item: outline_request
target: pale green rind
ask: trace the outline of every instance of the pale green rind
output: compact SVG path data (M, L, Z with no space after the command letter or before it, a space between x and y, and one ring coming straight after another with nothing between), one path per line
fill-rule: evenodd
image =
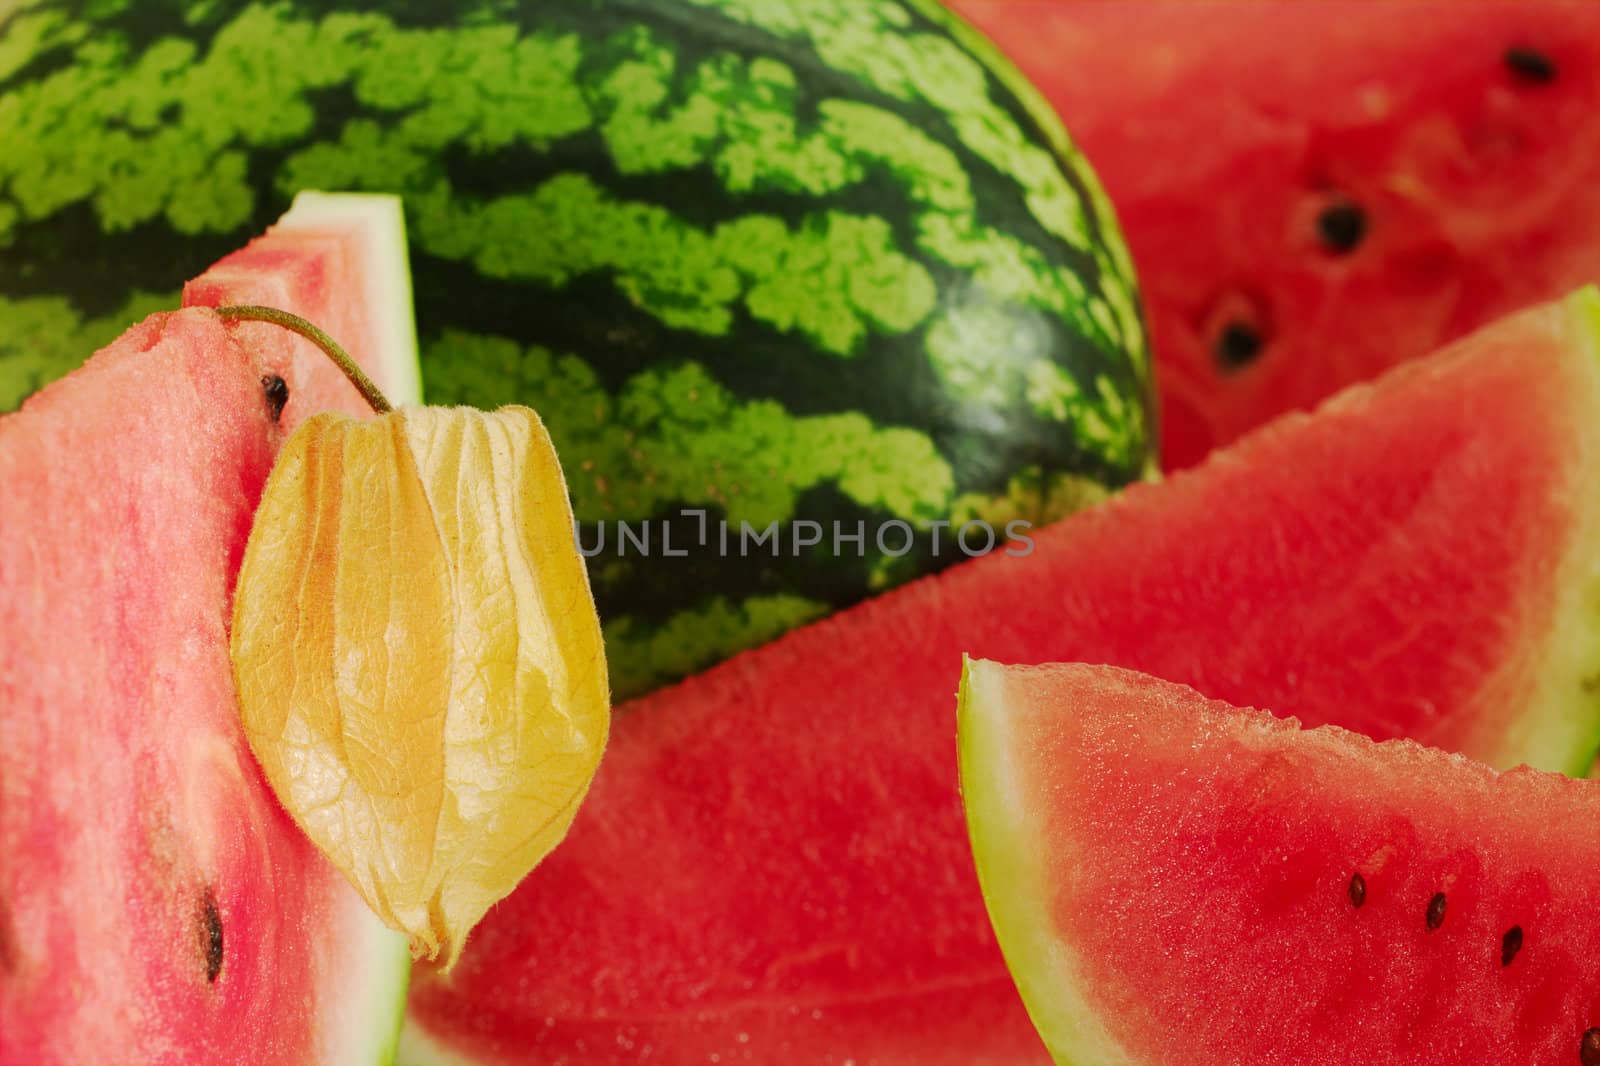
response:
M414 316L408 247L400 197L394 195L303 191L297 194L289 210L272 229L276 231L315 227L325 224L348 226L356 222L365 244L362 261L376 267L366 278L362 300L367 308L376 310L372 320L382 355L378 366L365 367L393 406L421 404L421 376Z
M1499 755L1489 761L1501 768L1524 764L1581 778L1589 773L1600 745L1600 492L1593 484L1576 484L1571 491L1581 509L1554 582L1558 597L1542 660L1529 666L1539 685L1527 708L1504 736ZM1549 308L1553 327L1563 339L1582 350L1581 365L1589 370L1584 396L1572 400L1590 411L1600 411L1600 289L1590 285ZM1595 455L1568 457L1574 471L1585 472L1600 468L1600 441L1594 441Z
M395 1066L480 1066L476 1061L446 1048L431 1037L413 1020L408 1017L402 1031Z
M1037 833L1039 803L1025 793L1025 785L1012 762L1012 712L1007 704L1004 669L996 663L965 658L958 699L958 736L961 790L982 893L1008 965L1030 1016L1058 1066L1132 1066L1134 1060L1117 1044L1080 991L1083 986L1070 948L1051 933L1054 924L1050 912L1052 878L1043 861L1047 851Z
M396 1061L411 969L408 937L387 927L353 889L339 885L340 904L347 912L335 950L362 960L346 974L334 1002L323 1004L323 1062L330 1066L390 1066Z
M273 229L277 232L333 227L356 227L364 244L360 261L370 266L360 298L369 310L371 324L378 339L379 365L365 368L395 407L421 403L420 375L406 234L400 198L382 194L301 192ZM349 911L337 949L361 961L340 991L339 1001L325 1004L324 1019L325 1062L330 1066L391 1066L398 1051L411 969L408 937L387 927L351 887L340 885L340 904Z

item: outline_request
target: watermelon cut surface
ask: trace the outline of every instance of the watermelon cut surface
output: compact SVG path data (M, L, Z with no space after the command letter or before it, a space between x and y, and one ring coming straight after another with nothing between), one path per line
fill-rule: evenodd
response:
M1524 769L1504 773L1407 741L1378 743L1337 728L1302 730L1297 722L1208 700L1188 688L1115 668L1074 665L1010 668L976 660L968 665L960 696L961 777L980 876L1002 945L1044 1039L1059 1063L1153 1066L1390 1064L1588 1066L1599 1049L1600 947L1600 784Z
M412 293L401 204L394 196L300 192L287 213L263 235L225 257L183 287L183 307L260 305L289 311L311 320L342 345L394 405L420 402L420 375L417 344L411 313ZM309 414L324 410L349 409L364 413L365 405L347 378L326 373L327 355L310 342L276 325L243 321L231 328L261 357L293 365L302 389L291 390L282 417L290 429Z
M365 407L332 364L234 327L199 308L151 316L0 424L0 690L0 1063L219 1063L356 1066L386 1061L392 1056L409 964L404 938L386 929L278 806L247 747L238 718L226 629L234 580L258 497L278 448L296 419L321 405L360 414ZM356 279L381 266L367 255L403 239L395 203L358 198L325 202L315 237L298 237L294 218L193 288L231 301L283 277ZM282 308L331 325L380 377L403 388L405 348L384 346L407 330L408 294L390 289L375 301L352 297L350 288L289 284L276 295Z
M1600 295L1590 292L1509 319L1436 356L1254 435L1195 470L1143 487L1037 533L1029 557L996 554L882 596L622 709L603 766L566 842L477 929L452 977L418 975L402 1046L412 1061L631 1063L739 1062L1014 1063L1043 1058L991 935L972 866L960 801L950 703L964 649L1020 663L1076 658L1144 668L1244 702L1252 690L1316 723L1337 722L1383 737L1414 733L1504 764L1533 760L1551 769L1586 767L1600 734L1594 677L1600 546Z
M953 6L990 34L1050 99L1106 186L1133 254L1151 326L1158 373L1164 466L1184 466L1284 410L1308 407L1336 390L1442 345L1509 312L1596 280L1600 260L1600 5L1581 0L1480 0L1450 5L1448 18L1429 0L1369 4L1322 0L1275 4L1193 4L1180 0L953 0Z

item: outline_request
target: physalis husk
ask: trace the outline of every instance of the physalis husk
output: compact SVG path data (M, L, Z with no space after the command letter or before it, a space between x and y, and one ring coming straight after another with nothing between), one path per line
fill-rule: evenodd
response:
M327 413L307 420L287 442L265 488L239 575L231 646L247 739L284 806L386 922L410 935L413 956L453 965L472 926L560 841L596 770L608 732L609 692L600 630L557 457L543 425L532 410L512 406L489 414L472 409L406 408L366 422Z

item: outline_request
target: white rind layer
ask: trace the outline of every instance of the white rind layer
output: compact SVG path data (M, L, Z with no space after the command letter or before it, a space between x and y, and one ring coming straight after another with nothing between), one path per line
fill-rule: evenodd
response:
M436 1041L413 1019L408 1017L401 1032L397 1058L395 1066L480 1066L475 1061L445 1047Z
M364 367L394 407L421 403L420 367L413 313L413 294L401 200L393 195L303 191L296 195L290 209L273 228L274 233L302 228L353 227L360 230L364 244L362 261L376 267L365 276L364 304L373 311L371 322L385 356L378 367Z
M394 407L422 402L407 241L400 198L391 195L299 192L288 211L273 228L274 232L337 228L357 231L363 244L361 262L368 265L362 295L382 357L378 366L364 367ZM412 962L407 937L385 926L351 886L341 884L336 904L343 912L338 924L341 934L332 946L353 970L336 983L345 994L323 1006L324 1029L321 1035L320 1061L331 1066L386 1066L395 1060ZM339 964L329 959L330 973Z
M337 926L342 931L333 945L348 968L338 984L344 995L322 1005L323 1028L319 1061L330 1066L389 1066L395 1059L411 966L408 938L384 925L354 889L341 883L336 904L343 912Z
M1013 716L1008 712L1004 668L992 663L968 658L964 665L958 699L960 781L981 889L1004 956L1036 1028L1060 1066L1137 1066L1077 990L1085 986L1072 953L1048 931L1055 925L1048 911L1051 880L1045 869L1049 851L1038 837L1038 825L1011 758Z

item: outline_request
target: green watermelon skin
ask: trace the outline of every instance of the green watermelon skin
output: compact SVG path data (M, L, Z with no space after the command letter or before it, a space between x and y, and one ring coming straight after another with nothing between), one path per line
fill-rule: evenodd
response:
M985 42L930 0L605 0L474 4L395 0L366 5L112 2L85 6L34 0L0 27L0 404L15 400L272 217L303 187L398 192L406 199L426 395L433 403L528 404L541 412L562 454L578 516L590 559L619 696L646 689L962 555L932 522L1046 520L1146 474L1152 464L1147 347L1130 264L1105 198L1048 110ZM654 523L648 559L615 526L672 519L671 551ZM738 550L743 522L756 534L779 522L782 546ZM799 547L788 523L818 522L822 546ZM720 549L718 521L730 523L735 547Z
M972 660L963 675L959 712L962 784L981 881L1009 964L1055 1062L1136 1066L1412 1066L1589 1066L1600 1034L1600 879L1600 784L1522 768L1503 773L1407 740L1378 743L1339 728L1303 730L1296 721L1207 699L1192 689L1127 670L1079 664L1016 667Z
M1150 320L1160 396L1162 458L1166 469L1181 468L1285 410L1308 408L1336 390L1432 350L1518 308L1557 297L1600 276L1600 5L1583 0L1471 0L1442 13L1436 0L1199 4L1170 0L1126 4L1041 0L952 0L952 5L995 39L1056 107L1106 186L1132 250ZM1361 231L1334 228L1334 244L1320 231L1324 213L1343 204L1359 208ZM1234 324L1261 342L1230 349L1223 339Z

